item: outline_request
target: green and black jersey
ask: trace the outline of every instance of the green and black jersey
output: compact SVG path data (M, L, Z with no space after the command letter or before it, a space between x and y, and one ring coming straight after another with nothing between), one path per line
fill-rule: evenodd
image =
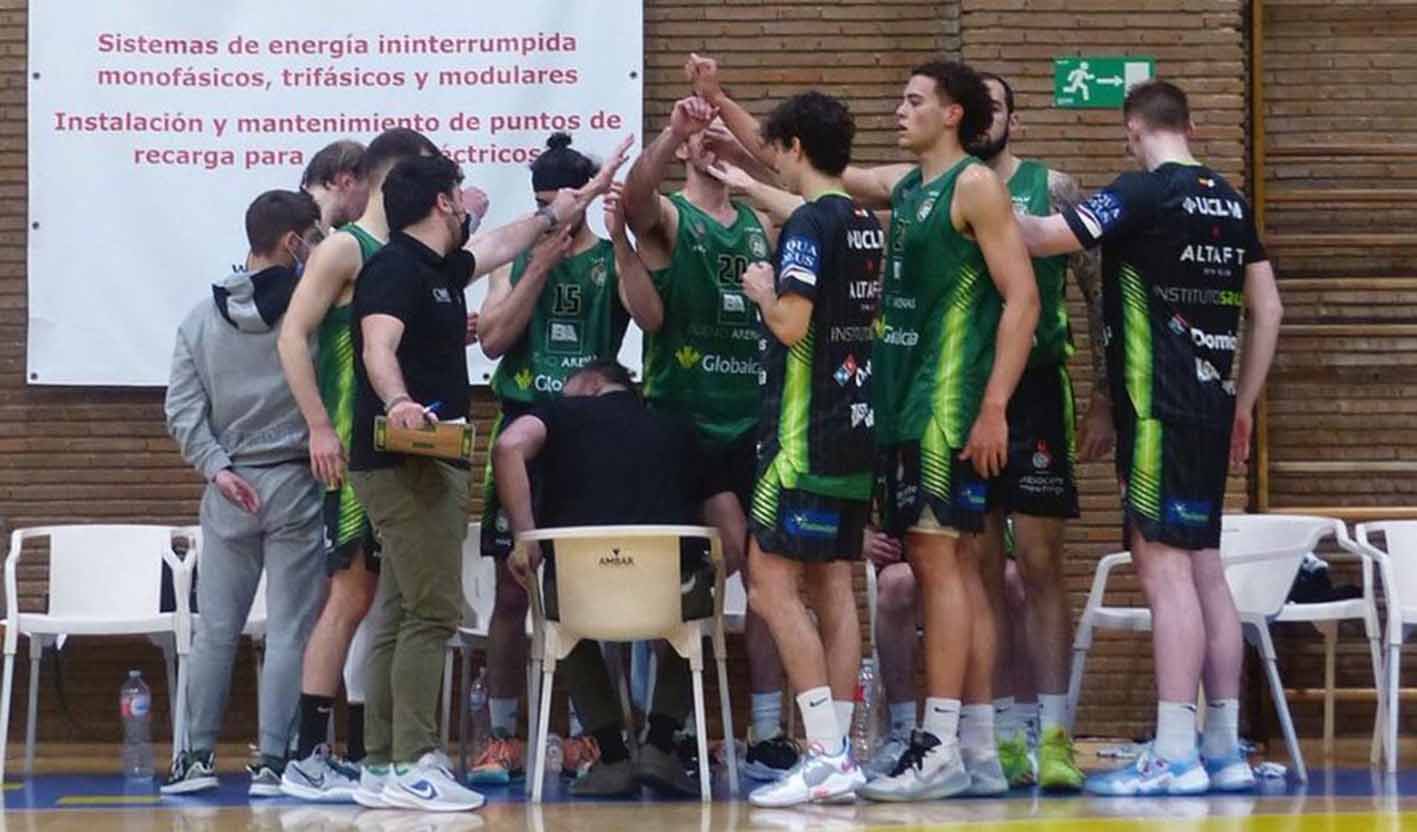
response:
M977 414L992 367L1002 300L995 287L978 244L953 226L951 208L959 175L979 160L968 157L928 184L917 167L898 184L892 195L892 217L881 304L872 359L877 445L884 447L919 441L922 479L927 488L935 478L947 482L951 450L963 448Z
M354 419L355 379L354 346L351 328L353 304L330 307L317 331L316 375L321 398L336 434L345 448L349 450ZM366 230L351 222L337 230L352 235L360 246L361 262L366 262L384 245Z
M602 239L586 251L566 258L551 270L524 334L500 360L490 386L502 402L532 403L559 397L566 378L577 369L598 359L616 359L630 319L620 299L613 244ZM520 281L532 257L529 251L515 260L510 278L513 287Z
M759 495L776 493L776 487L862 501L870 498L874 453L871 393L873 322L877 311L884 234L873 213L860 210L846 194L829 193L796 209L781 231L776 264L777 296L797 295L813 302L811 318L805 338L789 348L764 327L763 363L765 374L759 440L759 481L772 480L774 489L759 489ZM772 525L775 506L763 505L761 523ZM755 517L760 508L755 497Z
M678 213L678 228L670 266L651 275L664 307L663 325L658 332L644 335L644 391L652 406L690 416L709 449L723 449L754 429L759 420L760 374L756 313L741 291L741 276L750 263L769 259L768 236L750 207L735 201L736 217L727 227L688 201L681 192L668 197Z
M1247 266L1267 259L1248 204L1223 178L1205 166L1167 163L1150 172L1126 173L1085 202L1062 213L1078 240L1088 246L1102 245L1107 358L1114 404L1127 397L1137 418L1230 431L1233 420L1236 389L1231 373L1236 348Z
M1027 366L1033 368L1065 364L1075 351L1066 303L1066 279L1068 256L1033 258L1032 264L1040 299L1040 313ZM1016 213L1025 216L1045 217L1053 213L1048 168L1034 161L1022 161L1007 184Z

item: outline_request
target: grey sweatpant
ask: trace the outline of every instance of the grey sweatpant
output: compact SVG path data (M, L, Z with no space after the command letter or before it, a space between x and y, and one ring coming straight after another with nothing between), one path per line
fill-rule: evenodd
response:
M263 568L267 571L266 601L268 619L259 708L260 752L265 755L284 759L293 732L299 695L304 647L327 595L328 583L323 543L322 490L304 462L261 468L236 467L232 469L255 489L261 500L261 510L253 516L227 500L213 484L206 488L199 511L203 537L197 581L198 618L188 668L188 713L191 750L213 750L220 735L235 655Z

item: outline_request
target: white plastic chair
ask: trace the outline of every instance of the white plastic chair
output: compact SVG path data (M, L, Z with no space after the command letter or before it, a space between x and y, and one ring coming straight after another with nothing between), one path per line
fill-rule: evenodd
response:
M1247 639L1259 650L1295 773L1299 782L1307 782L1307 772L1294 730L1268 627L1270 621L1277 620L1287 603L1287 598L1303 558L1326 536L1351 543L1341 522L1330 518L1283 515L1226 515L1223 519L1221 554L1225 572ZM1119 566L1132 563L1130 552L1108 555L1100 561L1074 641L1074 657L1068 693L1068 710L1070 722L1075 716L1087 654L1092 644L1093 632L1098 629L1144 633L1151 629L1151 611L1144 607L1112 607L1103 605L1108 575Z
M1387 654L1382 673L1383 682L1379 686L1379 717L1383 725L1386 772L1396 773L1398 719L1400 708L1400 676L1401 650L1407 636L1417 625L1417 606L1412 605L1417 596L1417 521L1360 523L1356 528L1357 545L1377 562L1382 579L1387 615ZM1380 549L1372 540L1380 535L1386 545Z
M185 660L188 642L182 636L189 619L188 595L184 590L184 567L173 550L174 539L187 537L189 549L197 545L183 529L164 526L124 525L78 525L40 527L14 530L5 564L6 625L5 629L3 683L0 693L0 781L4 775L15 659L19 635L28 638L31 662L26 739L26 774L33 770L40 655L47 644L61 648L67 636L107 636L146 635L172 647L177 663L173 715L173 737L182 736L185 729ZM26 540L49 539L47 610L43 613L27 613L20 610L17 573ZM172 570L175 593L175 611L161 611L162 565ZM169 688L174 687L169 661Z
M532 609L543 661L537 737L545 737L549 726L552 684L556 665L583 639L626 641L663 638L689 662L692 676L702 801L711 800L703 685L703 639L711 636L717 667L730 787L736 789L737 771L727 679L723 617L725 577L721 545L716 529L688 526L604 526L537 530L519 537L518 546L552 541L555 551L555 573L559 621L546 620L540 579L531 583ZM715 576L713 616L709 618L683 622L681 596L680 541L685 538L707 538ZM545 743L536 743L533 767L532 803L541 803L544 780Z

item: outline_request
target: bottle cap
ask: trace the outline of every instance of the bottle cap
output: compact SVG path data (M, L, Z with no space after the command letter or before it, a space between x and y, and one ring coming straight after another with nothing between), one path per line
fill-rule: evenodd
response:
M129 671L129 678L137 678L141 677L141 673L139 670L133 669Z

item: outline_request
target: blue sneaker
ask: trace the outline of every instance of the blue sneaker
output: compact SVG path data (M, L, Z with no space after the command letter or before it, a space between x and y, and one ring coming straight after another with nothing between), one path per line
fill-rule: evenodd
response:
M1135 763L1119 769L1089 777L1084 784L1085 791L1093 795L1110 796L1196 795L1206 793L1210 787L1210 778L1198 755L1193 751L1187 758L1173 762L1157 757L1149 744L1138 757Z
M1214 758L1202 757L1203 764L1211 782L1211 790L1222 792L1240 792L1253 790L1256 786L1256 778L1246 756L1240 748L1236 747L1229 753L1223 756Z

